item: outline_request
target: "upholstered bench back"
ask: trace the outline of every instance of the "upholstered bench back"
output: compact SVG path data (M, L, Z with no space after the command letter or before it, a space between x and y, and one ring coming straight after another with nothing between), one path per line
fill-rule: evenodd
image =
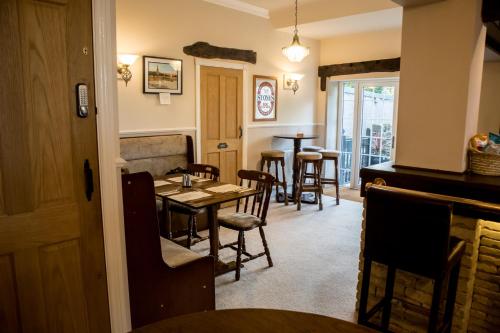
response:
M179 167L186 168L188 164L194 162L193 149L193 142L191 136L178 134L174 135L168 135L141 137L120 138L121 156L127 163L125 167L131 173L146 171L150 173L154 176L161 176L174 169Z

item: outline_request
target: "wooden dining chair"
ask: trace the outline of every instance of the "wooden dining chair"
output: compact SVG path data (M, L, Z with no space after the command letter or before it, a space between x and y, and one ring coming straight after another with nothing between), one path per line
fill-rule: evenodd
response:
M239 185L257 189L259 192L254 195L237 201L236 210L235 212L218 218L218 225L238 232L238 241L221 246L221 248L231 248L237 252L236 269L235 278L237 282L240 278L240 274L241 264L257 258L266 255L269 267L273 267L273 264L263 228L266 224L266 220L272 188L275 178L270 174L265 172L253 170L240 170L237 175L241 180ZM254 229L258 227L264 249L264 251L254 255L247 252L243 233ZM245 260L241 258L242 254L246 256Z
M188 249L192 246L193 238L197 238L199 241L207 239L208 237L203 238L198 234L197 229L197 215L205 212L205 209L193 209L181 204L170 202L168 206L169 210L168 214L174 213L186 215L188 216L187 227L187 237L186 246ZM215 181L219 181L220 174L220 170L216 167L211 165L205 164L189 164L187 168L189 174L195 176L209 179Z

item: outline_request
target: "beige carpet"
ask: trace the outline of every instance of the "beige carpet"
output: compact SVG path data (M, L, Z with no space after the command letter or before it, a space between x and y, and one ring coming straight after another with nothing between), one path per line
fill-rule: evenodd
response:
M360 190L358 189L353 189L346 187L341 187L340 190L340 196L341 200L347 200L359 202L363 202L363 198L360 195ZM325 195L334 196L336 195L335 187L329 186L324 188L324 193Z
M234 271L216 278L216 309L239 308L267 308L284 309L316 313L352 321L354 317L355 303L355 292L357 280L362 207L360 203L343 200L340 206L335 206L333 197L325 197L324 211L319 212L316 205L304 204L301 212L296 211L296 206L273 203L270 209L269 223L265 229L266 235L275 267L268 268L266 258L262 257L245 264L242 269L240 281L234 282ZM247 247L252 254L263 250L257 229L246 233ZM221 242L225 243L236 240L237 234L222 228L221 233ZM223 249L220 257L226 261L235 260L235 252L229 249ZM197 251L208 251L208 242L202 242L193 247Z

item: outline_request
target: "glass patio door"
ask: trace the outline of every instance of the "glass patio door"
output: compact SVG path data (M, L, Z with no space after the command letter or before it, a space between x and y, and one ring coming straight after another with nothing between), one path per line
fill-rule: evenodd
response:
M340 183L344 186L348 186L352 188L358 188L360 184L359 172L361 168L393 160L394 152L395 129L397 109L398 81L394 80L382 80L378 81L351 81L341 82L340 86L339 117L338 122L339 126L338 141L341 153L340 164Z

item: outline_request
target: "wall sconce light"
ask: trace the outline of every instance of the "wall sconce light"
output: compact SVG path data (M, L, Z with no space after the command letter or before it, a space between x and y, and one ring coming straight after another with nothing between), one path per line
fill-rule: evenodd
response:
M118 66L117 71L118 73L125 82L126 86L127 86L132 77L132 74L129 67L135 62L138 57L137 55L129 54L119 54L118 57Z
M283 85L285 90L293 90L294 95L299 88L298 80L299 82L304 76L303 74L291 73L287 73L289 74L284 74Z

